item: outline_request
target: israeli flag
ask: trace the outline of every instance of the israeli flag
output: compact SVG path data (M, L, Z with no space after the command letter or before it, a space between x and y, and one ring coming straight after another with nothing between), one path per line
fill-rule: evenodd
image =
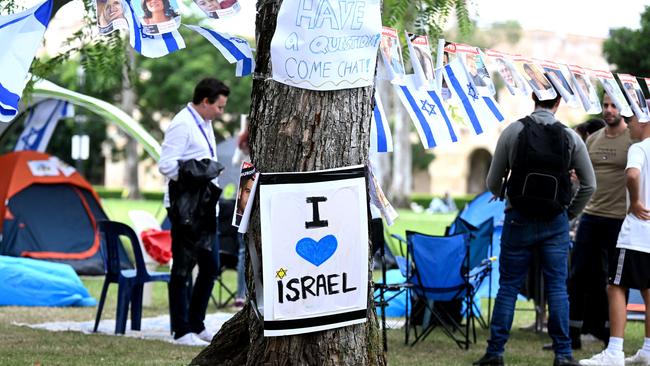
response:
M458 134L449 114L446 110L441 98L437 91L432 87L425 89L417 88L417 81L415 75L406 75L400 84L394 84L393 87L403 105L414 123L416 129L425 149L430 149L439 146L447 145L458 141Z
M51 137L60 119L74 116L74 109L72 105L66 101L53 99L46 99L35 104L27 114L25 119L24 128L15 146L14 151L30 150L44 152L47 147Z
M186 25L186 27L195 31L201 35L217 48L230 63L236 63L236 76L240 77L252 74L255 66L251 48L249 44L245 39L214 31L210 29L198 26Z
M130 0L123 0L124 15L127 21L129 28L129 40L130 44L137 52L146 57L153 58L158 58L185 48L185 42L178 30L173 31L159 35L149 35L144 33L142 25L131 4Z
M19 13L6 16L0 16L0 44L2 48L0 55L0 121L9 122L17 115L22 94L28 80L28 72L37 50L41 44L44 33L49 23L52 7L52 0L44 0L34 7Z
M392 135L388 121L384 112L383 104L381 100L379 92L377 90L374 95L375 100L375 104L371 121L370 147L371 151L378 152L393 152L393 146Z
M458 97L461 103L461 110L465 118L471 125L470 129L477 135L481 134L488 128L493 126L497 123L504 121L504 117L499 105L492 96L481 96L469 79L462 64L460 63L460 59L457 58L444 67L444 74L451 92Z

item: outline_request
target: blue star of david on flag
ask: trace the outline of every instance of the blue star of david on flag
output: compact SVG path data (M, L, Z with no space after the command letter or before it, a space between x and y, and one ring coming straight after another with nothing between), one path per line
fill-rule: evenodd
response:
M426 112L427 112L429 116L437 114L435 110L435 105L430 103L426 100L421 100L422 105L421 109Z
M479 99L478 93L477 92L473 85L470 83L468 83L467 88L468 86L468 90L467 95L474 99L475 101Z

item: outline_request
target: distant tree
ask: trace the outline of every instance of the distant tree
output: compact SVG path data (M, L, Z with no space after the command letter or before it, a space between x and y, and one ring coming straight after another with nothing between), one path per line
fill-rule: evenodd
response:
M650 6L646 6L644 11L640 14L640 27L637 31L624 27L622 28L610 29L609 38L603 43L603 53L607 61L616 67L616 72L627 73L641 77L650 77L650 59L648 56L648 50L650 50Z

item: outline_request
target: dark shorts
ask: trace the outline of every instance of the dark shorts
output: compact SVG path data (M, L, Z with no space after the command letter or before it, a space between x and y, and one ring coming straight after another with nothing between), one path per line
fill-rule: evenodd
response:
M610 259L608 283L626 288L640 289L646 289L650 288L650 253L642 252L629 249L620 248L616 248L615 253Z

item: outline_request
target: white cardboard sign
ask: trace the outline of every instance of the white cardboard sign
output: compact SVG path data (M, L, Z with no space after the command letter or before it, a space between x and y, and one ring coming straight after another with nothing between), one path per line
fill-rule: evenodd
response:
M338 90L373 85L376 62L377 49L380 41L381 25L380 0L293 0L282 2L277 19L277 25L271 44L271 59L274 80L295 87L314 90Z
M348 168L302 173L279 173L261 174L259 184L261 221L264 306L264 336L280 336L313 332L366 322L368 290L368 225L365 175L363 165Z

